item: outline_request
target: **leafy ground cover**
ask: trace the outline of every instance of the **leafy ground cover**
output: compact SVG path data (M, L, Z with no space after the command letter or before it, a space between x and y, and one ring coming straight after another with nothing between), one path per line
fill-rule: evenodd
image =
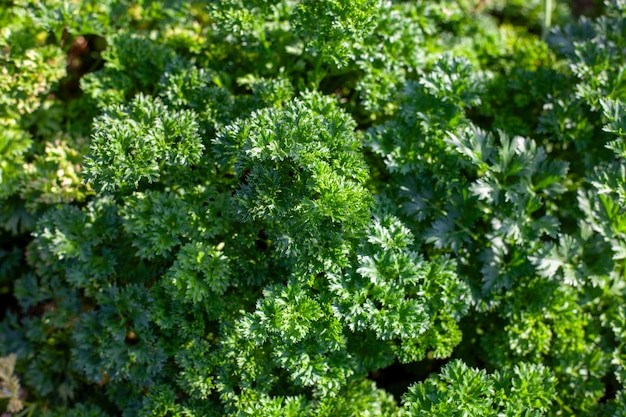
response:
M602 4L493 0L424 2L377 0L282 0L170 1L14 0L0 4L0 409L16 415L69 416L626 416L626 144L626 2L609 0ZM542 27L547 6L551 8L551 28Z

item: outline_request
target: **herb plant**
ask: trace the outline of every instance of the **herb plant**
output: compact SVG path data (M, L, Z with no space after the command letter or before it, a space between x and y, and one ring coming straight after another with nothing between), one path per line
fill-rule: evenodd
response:
M16 0L0 5L0 300L0 409L18 415L93 417L122 416L626 416L626 145L626 4L621 0L607 0L599 17L575 19L562 2L331 0L230 0L226 1L112 0Z

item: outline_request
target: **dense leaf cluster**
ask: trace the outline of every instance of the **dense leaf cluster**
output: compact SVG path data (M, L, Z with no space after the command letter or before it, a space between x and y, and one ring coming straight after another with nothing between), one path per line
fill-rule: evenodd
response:
M562 3L553 10L555 26L544 42L539 35L543 6L540 1L238 0L219 1L119 0L16 0L0 5L0 296L0 409L53 417L164 416L618 416L626 414L626 3L607 0L600 17L575 20ZM404 376L389 384L391 372L401 369Z

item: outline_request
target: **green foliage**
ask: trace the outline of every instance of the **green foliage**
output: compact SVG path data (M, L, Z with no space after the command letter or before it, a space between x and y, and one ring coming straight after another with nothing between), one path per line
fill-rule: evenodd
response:
M134 285L128 285L122 288L112 286L94 298L99 305L104 305L108 307L83 313L76 324L75 341L73 355L76 361L75 365L88 380L96 383L106 378L113 382L120 381L128 381L139 388L149 385L162 367L165 359L164 353L151 329L147 309L149 297L141 287Z
M174 57L174 51L145 37L121 32L111 36L106 40L108 46L102 56L106 63L102 70L88 75L80 81L85 92L97 100L98 106L121 104L138 92L152 92L163 74L166 66Z
M0 408L29 415L90 417L123 416L613 416L626 414L626 283L626 118L624 1L607 0L601 17L574 21L563 2L553 10L555 28L543 41L540 35L544 11L540 1L482 1L290 0L168 1L17 0L0 5L0 291ZM404 375L389 383L391 372Z
M293 25L296 32L304 38L309 52L315 54L319 54L323 60L333 64L338 67L342 67L349 55L349 45L359 39L366 37L374 28L378 4L378 0L358 0L351 2L332 0L319 2L311 0L305 0L298 5L292 17Z
M235 175L241 179L241 185L233 197L233 209L238 218L245 222L260 222L268 227L268 237L282 253L298 256L301 252L310 253L339 245L343 234L357 232L368 220L370 196L363 184L367 178L367 169L359 149L359 138L354 132L354 123L349 115L340 110L333 101L317 95L305 95L302 101L295 100L283 110L267 109L254 113L242 124L237 123L225 129L225 135L219 136L217 144L225 144L224 155L238 154L233 163Z
M136 189L141 181L151 183L158 180L166 168L192 165L199 161L204 147L198 132L198 125L195 114L191 111L170 112L161 100L139 95L127 106L116 106L108 107L100 118L95 120L90 155L85 162L85 177L101 191L114 191L118 189Z
M456 360L445 366L438 377L426 381L412 386L402 399L412 416L487 416L510 415L537 416L547 411L552 400L555 382L548 369L540 365L517 364L513 369L498 371L489 375L483 370L472 369L460 361Z
M10 230L15 234L30 227L28 216L18 211L19 204L12 204L7 201L19 192L23 185L32 181L33 176L27 174L25 166L33 158L34 137L41 131L51 132L55 130L58 117L54 114L53 103L50 94L55 85L64 75L64 57L62 49L46 41L47 35L42 27L31 24L27 14L18 7L8 8L4 4L0 10L0 51L0 121L0 198L1 204L0 221L3 229Z

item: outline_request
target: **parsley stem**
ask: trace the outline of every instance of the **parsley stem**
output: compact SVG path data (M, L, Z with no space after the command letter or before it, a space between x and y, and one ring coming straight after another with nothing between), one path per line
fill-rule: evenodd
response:
M542 39L544 40L546 39L551 25L552 7L552 0L543 0L544 11L544 15L542 33Z

